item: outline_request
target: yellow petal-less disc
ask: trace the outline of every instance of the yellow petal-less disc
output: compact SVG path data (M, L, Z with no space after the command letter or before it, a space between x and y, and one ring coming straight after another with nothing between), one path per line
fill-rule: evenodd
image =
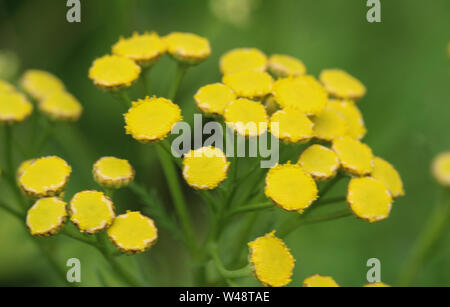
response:
M248 243L250 252L250 261L253 266L253 270L256 277L261 283L267 286L278 287L284 286L291 282L295 261L289 250L283 241L275 236L275 231L273 231Z
M450 152L443 152L434 158L431 168L433 176L441 185L446 186L450 186Z
M347 130L346 134L358 140L363 138L367 132L361 112L353 101L339 100L329 99L327 107L332 109L341 114L345 121L347 126Z
M211 147L203 147L195 150L191 150L188 154L186 154L183 160L183 177L189 185L197 189L204 190L210 190L215 188L226 178L228 169L230 163L227 160L225 155L222 150L209 146Z
M18 92L12 91L6 91L4 92L0 92L0 123L6 123L11 124L21 122L31 115L33 110L33 106L27 99L24 95Z
M224 110L227 105L236 99L236 96L233 90L229 87L223 84L219 83L214 83L201 87L197 92L194 97L196 103L199 109L204 112L208 114L212 114L223 115Z
M19 167L16 172L16 178L19 179L20 177L25 171L28 167L28 166L32 165L35 161L35 159L28 159L30 160L23 161L19 166Z
M176 59L181 62L189 64L197 64L201 62L210 56L211 52L209 41L205 38L202 37L195 34L189 33L173 32L163 38L166 43L168 53Z
M130 134L134 139L145 143L157 141L164 139L171 131L171 130L176 123L182 120L181 109L169 100L164 98L146 97L145 99L141 99L136 102L133 102L133 106L129 109L127 114L124 115L126 124L125 128L127 134Z
M112 226L107 230L110 240L122 251L128 253L134 253L143 252L155 243L158 236L158 232L153 220L143 215L139 212L132 212L128 211L128 213L117 216L114 221Z
M347 201L351 209L356 216L372 223L385 219L389 216L392 204L392 198L386 186L380 181L371 177L352 178L348 186Z
M266 70L268 60L265 54L259 50L254 48L238 48L229 51L223 55L220 60L220 69L222 74L226 74L238 72L244 70L250 70L258 72L262 72Z
M347 99L357 99L361 98L365 95L366 91L365 87L360 81L349 74L346 71L338 69L327 69L322 71L319 78L322 83L327 91L333 96L338 98Z
M114 55L106 55L95 60L89 70L89 77L94 83L98 87L108 90L113 90L131 86L138 78L141 72L141 67L132 60L125 57Z
M315 274L305 279L303 282L304 287L339 287L339 286L332 277L328 276L324 276L317 274Z
M285 210L290 211L297 211L301 212L312 204L316 200L318 191L316 184L312 177L302 169L301 165L287 163L283 165L277 165L268 171L265 181L265 195L273 201L276 205Z
M66 220L67 216L66 203L60 199L56 197L51 197L47 198L42 198L36 201L36 203L28 210L27 214L26 223L29 230L32 235L37 236L49 236L57 233L64 224Z
M370 174L372 171L374 166L373 157L372 151L369 146L363 143L348 136L344 136L333 140L332 148L337 154L342 165L343 169L352 174L360 176Z
M78 100L72 95L68 93L63 91L58 91L60 92L55 92L49 95L39 103L39 109L50 117L55 120L68 121L74 121L78 120L81 115L82 111L82 107Z
M147 66L153 64L161 55L165 53L166 49L166 45L163 39L161 39L155 32L140 34L135 32L131 37L127 38L121 38L112 48L113 54L124 57L128 58L135 61L139 64L143 66Z
M314 137L320 140L325 141L331 141L339 137L346 135L347 131L347 125L345 120L343 116L339 113L333 109L326 107L325 109L313 118L314 128Z
M268 73L264 72L258 72L250 70L243 70L235 73L225 74L222 79L223 83L228 86L235 92L238 97L253 98L261 98L268 95L272 90L273 79Z
M264 107L261 103L243 98L234 101L227 105L224 111L224 116L226 124L234 130L239 135L252 137L260 135L267 131L268 123L268 117Z
M382 282L376 282L372 283L369 283L363 286L366 287L390 287L390 286Z
M304 75L306 72L306 68L303 62L296 58L291 56L287 55L274 54L269 57L268 66L269 71L274 75L278 77L282 77L295 76Z
M303 76L283 78L276 81L273 86L273 95L278 104L283 108L290 107L294 108L308 115L312 115L319 114L325 107L327 103L328 97L327 93L320 83L312 76L305 75Z
M390 192L392 197L396 197L403 196L404 194L403 184L400 176L396 169L389 163L381 158L375 156L374 161L374 168L371 174L372 177L381 181L387 187Z
M71 173L71 167L62 159L56 156L51 156L35 159L33 163L26 167L24 171L18 180L18 182L22 190L27 194L34 197L40 197L53 196L58 194L63 190L67 183Z
M114 207L112 201L101 192L95 191L84 191L75 194L70 202L71 221L78 227L81 232L92 234L102 231L111 225L115 216Z
M314 179L319 180L326 180L331 178L335 176L340 165L340 162L336 153L330 149L322 145L314 144L309 147L303 151L299 158L298 162L306 172L310 174Z
M311 120L303 113L295 109L289 108L276 111L271 117L270 122L270 132L276 137L284 141L292 143L305 142L311 139L313 132L313 124Z
M52 93L61 91L65 90L65 86L61 80L52 74L48 72L39 70L27 70L22 77L21 81L21 85L23 88L30 96L39 101L45 98Z
M128 161L129 160L120 159L113 157L102 157L95 163L93 167L93 171L94 179L101 185L109 188L113 188L118 189L127 186L134 178L135 172L133 168Z
M8 82L4 80L0 79L0 93L5 92L12 92L16 91L16 89L13 85Z

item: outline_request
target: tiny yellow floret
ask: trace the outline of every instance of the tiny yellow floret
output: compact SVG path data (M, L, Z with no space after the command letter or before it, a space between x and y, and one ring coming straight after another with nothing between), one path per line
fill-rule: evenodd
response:
M25 171L28 167L28 166L32 165L35 161L35 159L30 159L22 162L19 166L19 167L16 172L16 179L18 180L20 177Z
M363 143L348 136L344 136L333 140L332 148L337 154L341 162L341 164L344 170L355 175L361 176L370 174L372 172L374 165L374 158L371 150L369 146Z
M363 118L362 114L356 105L353 101L342 100L338 100L330 99L327 106L342 115L345 120L347 126L347 130L346 134L358 140L363 138L367 132Z
M127 160L117 158L113 157L102 157L94 164L93 169L93 175L95 180L101 185L105 187L110 188L118 189L127 186L134 178L135 172L133 168Z
M31 234L35 236L49 236L57 233L62 227L65 223L67 216L66 203L60 199L56 197L50 197L48 198L42 198L36 201L34 205L28 210L26 220L26 224Z
M262 98L266 96L271 93L272 89L273 79L267 72L258 72L250 70L243 70L235 73L225 74L222 79L223 83L231 88L236 94L239 97L254 99Z
M61 80L52 74L48 72L39 70L28 70L23 74L21 81L21 85L23 88L30 96L39 101L45 98L52 93L65 90L65 86Z
M173 32L166 36L164 40L167 46L167 50L170 55L180 62L193 65L198 64L203 61L210 56L211 52L211 48L208 40L202 37L195 34L189 33Z
M431 167L432 173L435 178L439 183L440 184L444 186L450 187L450 150L449 152L445 152L441 153L437 156L434 159Z
M205 113L210 114L223 115L224 110L227 105L236 99L236 95L233 90L229 87L223 84L219 83L214 83L201 87L197 92L194 97L194 99L199 109Z
M329 94L335 97L345 99L359 99L363 97L366 92L366 88L360 81L349 74L346 71L338 69L327 69L322 71L319 78L322 83Z
M30 116L33 110L33 106L27 99L24 95L18 92L14 91L6 91L4 92L0 92L0 123L12 124L24 121L28 117Z
M271 117L270 122L270 132L276 137L284 141L292 143L306 142L312 138L313 134L313 122L303 113L295 109L289 108L276 111Z
M82 113L82 107L78 100L72 95L68 93L63 91L59 91L51 94L41 101L38 106L41 111L46 114L51 118L55 120L68 121L77 121L80 117Z
M140 34L136 32L130 37L126 38L121 37L117 43L112 47L113 54L131 59L140 65L144 67L150 66L155 63L160 56L166 52L166 45L163 39L160 38L155 32L149 33Z
M114 55L106 55L95 60L89 70L89 78L93 81L96 86L106 90L117 90L122 88L131 86L138 78L141 72L141 67L132 60L125 57Z
M303 286L306 287L339 287L339 286L333 278L329 276L323 276L318 274L314 274L303 281Z
M326 180L331 178L335 176L340 166L340 162L336 153L332 150L322 145L314 144L309 147L303 151L299 158L298 162L306 172L310 174L314 179L319 180Z
M267 65L268 61L266 55L258 49L252 48L238 48L229 51L223 55L220 59L220 69L222 74L226 74L238 72L244 70L250 70L258 72L262 72L266 70Z
M314 137L320 140L325 141L331 141L339 137L345 136L347 132L347 125L345 120L343 116L339 113L333 109L326 107L325 109L313 118L314 128Z
M304 75L306 72L306 68L303 62L296 58L291 56L287 55L274 54L269 57L268 66L269 71L274 75L278 77L282 77L295 76Z
M240 98L228 104L224 111L224 118L227 126L233 129L238 135L251 137L258 136L267 131L268 127L268 117L265 108L261 103L250 100L244 98Z
M374 168L371 174L372 177L379 180L384 183L390 192L392 197L396 197L403 196L404 194L403 184L400 176L396 169L388 162L378 157L374 157Z

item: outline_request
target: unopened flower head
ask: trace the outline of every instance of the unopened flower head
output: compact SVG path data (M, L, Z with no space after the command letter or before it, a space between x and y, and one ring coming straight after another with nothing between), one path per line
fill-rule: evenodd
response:
M186 64L194 65L199 63L203 61L210 56L211 52L209 41L205 38L202 37L195 34L189 33L173 32L166 36L164 40L167 46L167 50L169 54L179 61Z
M134 178L135 172L133 168L128 161L129 160L120 159L113 157L102 157L94 164L93 169L93 175L95 180L101 185L105 187L110 188L118 189L127 186Z
M344 170L352 174L359 176L367 175L371 173L373 169L374 165L373 156L372 151L369 146L363 143L348 136L344 136L333 140L332 148L337 154L341 162L341 164Z
M392 197L396 197L403 196L404 192L402 180L399 174L395 168L388 162L378 157L374 157L374 168L371 174L372 177L384 183L384 184L388 189Z
M327 69L322 71L319 78L322 83L329 94L335 97L345 99L359 99L363 97L366 92L366 88L360 81L349 74L346 71L338 69Z
M32 235L37 236L49 236L54 234L58 232L62 227L65 223L67 216L66 203L60 199L56 197L49 197L47 198L42 198L36 201L34 205L28 210L26 219L26 223L29 230Z
M372 223L385 219L389 216L392 204L392 198L386 186L380 181L371 177L352 178L348 186L347 197L347 201L351 209L356 216Z
M135 139L141 142L147 143L152 142L159 141L167 137L176 123L182 120L181 109L175 104L168 99L153 97L151 98L147 97L144 99L140 99L136 102L133 102L132 106L125 115L126 128L126 133L130 135Z
M30 116L33 110L33 106L27 99L24 95L18 92L12 91L6 91L4 92L0 92L0 123L12 124L24 121L28 117Z
M275 231L273 231L248 243L250 251L249 261L253 266L253 270L256 277L261 283L267 286L278 287L284 286L291 282L295 261L289 250L283 241L275 236Z
M315 116L313 120L314 124L314 137L320 140L325 141L331 141L339 137L345 136L347 132L347 127L346 122L343 116L339 113L333 109L327 107Z
M436 180L442 185L448 187L450 187L450 151L448 152L444 152L435 157L432 163L432 173Z
M18 90L13 86L13 85L8 82L4 80L0 79L0 93L7 92L13 92Z
M39 109L44 113L54 120L63 121L76 121L80 118L83 109L81 105L77 99L72 95L64 91L58 91L49 95L41 101L38 105Z
M326 180L331 178L335 176L340 166L340 162L336 153L332 150L322 145L314 144L309 147L303 151L299 158L298 163L303 169L317 180Z
M291 143L307 142L312 138L313 134L313 122L303 113L295 109L289 108L276 111L271 117L270 122L270 131L273 135L281 140ZM273 125L273 123L277 123L277 125Z
M121 251L128 253L134 253L143 252L155 243L158 236L158 232L153 220L143 215L139 212L134 212L128 211L127 213L117 216L114 221L111 227L107 230L109 238Z
M112 201L101 192L95 191L85 191L75 194L70 202L70 207L71 221L78 227L80 231L89 234L93 234L101 231L109 227L112 223L115 216L114 207Z
M328 276L324 276L317 274L315 274L305 279L303 282L304 287L339 287L339 286L332 277Z
M144 67L154 64L160 56L166 52L166 45L163 39L160 38L155 32L140 34L136 32L130 37L126 38L121 37L117 43L112 47L113 54L131 59L132 60Z
M290 211L299 211L300 213L307 208L316 200L318 192L317 185L311 176L299 165L295 164L291 164L288 162L287 164L277 165L268 171L265 181L265 195L273 201L276 205L285 210Z
M223 84L219 83L214 83L201 87L197 92L194 97L196 103L199 109L205 113L210 114L223 115L225 107L230 103L236 99L236 95L233 90L229 87Z
M23 88L30 96L39 101L45 98L49 95L55 92L65 90L65 86L61 80L52 74L48 72L40 70L28 70L23 74L21 81L21 85Z
M195 150L191 150L183 159L183 176L187 183L195 189L204 190L210 190L215 188L226 178L228 169L230 163L227 160L225 155L222 150L209 146L211 147L203 147Z
M327 107L334 110L340 114L345 120L347 128L346 134L358 140L363 138L367 132L363 118L362 114L356 105L353 101L343 100L338 100L330 99L328 102Z
M236 94L238 97L242 97L254 99L262 98L266 96L271 93L272 89L273 79L267 72L260 72L249 70L243 70L238 72L226 74L223 76L222 81L225 85L229 86Z
M223 74L228 74L238 72L244 70L250 70L258 72L263 72L266 70L268 61L266 55L258 49L252 48L238 48L229 51L223 55L220 60L220 69Z
M238 134L242 136L252 137L260 135L267 131L268 125L268 117L264 107L261 103L250 100L244 98L240 98L228 104L224 111L224 116L226 124L234 130Z
M93 81L96 86L106 90L117 90L131 86L138 78L141 72L141 67L132 60L123 56L111 55L106 55L95 60L89 70L89 78Z
M278 77L282 77L295 76L304 75L306 72L306 68L303 62L296 58L288 55L273 54L269 57L268 66L269 71L274 75Z

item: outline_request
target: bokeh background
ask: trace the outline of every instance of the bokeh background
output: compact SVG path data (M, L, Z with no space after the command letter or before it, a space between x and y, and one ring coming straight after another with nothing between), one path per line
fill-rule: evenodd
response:
M368 87L368 93L359 103L369 132L365 139L375 153L391 162L399 171L404 181L406 196L395 201L390 218L383 222L372 224L352 218L303 227L290 236L286 242L297 260L292 285L300 285L303 279L314 273L330 275L343 286L358 286L366 283L367 259L375 257L381 260L383 282L395 285L407 257L435 203L439 189L430 174L430 162L437 153L450 149L450 90L449 83L450 61L447 53L450 25L450 2L446 0L424 1L382 1L382 22L369 24L366 20L366 1L240 0L112 0L82 1L82 22L70 24L66 20L66 0L0 0L0 49L12 50L19 58L21 71L31 68L48 70L60 77L69 89L84 105L84 114L77 124L57 125L54 130L54 139L46 146L44 154L56 154L67 160L74 169L67 192L69 196L83 189L98 189L91 175L91 166L102 155L111 155L129 159L137 169L137 180L158 190L163 200L170 206L163 175L151 146L141 146L124 134L121 105L110 96L94 87L86 75L93 59L111 51L110 47L121 35L128 36L134 31L157 31L161 36L173 31L193 32L210 39L213 53L207 61L189 71L181 87L178 101L183 107L184 117L188 119L197 111L192 97L200 86L221 80L217 60L227 50L238 47L256 47L268 54L283 53L298 57L306 64L309 73L317 76L323 68L343 68L359 78ZM0 285L62 285L20 223L0 210ZM190 278L186 268L188 260L181 246L162 231L158 244L137 259L153 285L188 285ZM96 250L64 237L49 239L61 267L70 256L81 259L83 285L119 284L108 273L108 267ZM416 285L450 285L450 235L446 234L415 280ZM165 55L151 72L151 86L155 95L165 95L175 72L175 63ZM186 188L192 213L201 234L206 216L204 205ZM126 190L118 192L117 207L120 212L128 208L140 209L140 202ZM15 132L16 141L26 149L32 138L29 121L18 126ZM261 235L268 226L263 217L251 236ZM11 196L0 177L0 198L8 200ZM23 158L18 151L14 153L16 166ZM159 277L152 273L153 266L162 272ZM136 263L125 258L133 270Z

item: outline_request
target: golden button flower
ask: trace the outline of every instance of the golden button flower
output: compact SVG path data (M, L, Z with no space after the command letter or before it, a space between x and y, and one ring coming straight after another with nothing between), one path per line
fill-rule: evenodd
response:
M320 140L325 141L331 141L339 137L346 135L347 131L347 127L346 122L343 116L339 113L333 109L326 107L325 109L313 118L314 128L314 137Z
M366 92L366 88L360 81L349 74L346 71L338 69L327 69L322 71L319 78L322 83L327 91L333 96L338 98L349 99L358 99L364 96Z
M13 91L6 91L4 92L0 92L0 123L6 123L10 124L24 121L27 117L31 115L33 109L33 105L29 102L23 94Z
M268 121L268 117L264 107L261 103L243 98L234 101L227 105L224 111L224 116L226 124L234 130L239 135L252 137L260 135L267 131Z
M369 283L363 286L366 287L390 287L390 286L382 282L376 282L372 283Z
M32 235L37 236L48 236L52 235L56 233L61 229L65 222L67 217L66 203L60 199L56 197L50 197L48 198L42 198L36 201L34 205L28 210L26 219L26 223L29 230Z
M404 194L403 184L400 175L392 165L386 161L378 157L374 157L374 168L371 174L372 177L381 181L387 187L390 192L392 197L396 197L403 196Z
M431 169L432 169L432 173L435 178L441 185L446 186L450 186L450 152L443 152L434 158Z
M278 77L298 76L306 73L306 68L302 61L294 57L287 55L274 54L269 57L268 66L269 71L274 75Z
M106 55L95 60L89 70L89 77L94 83L98 87L108 90L114 90L131 86L139 77L141 70L140 66L138 65L132 60L128 58L115 55Z
M253 266L253 270L256 277L260 282L267 286L278 287L284 286L291 282L295 261L289 250L283 241L275 236L275 231L273 231L248 243L250 252L250 261Z
M353 101L338 100L330 99L327 106L342 115L345 120L348 129L347 130L346 134L358 140L362 139L365 135L367 131L364 122L363 117L360 111L356 105Z
M121 37L119 41L112 47L113 54L124 57L128 58L135 61L139 64L143 66L148 66L153 64L161 55L165 53L166 47L164 40L159 37L157 33L145 33L141 35L135 32L131 37L127 38Z
M340 164L337 154L333 151L325 146L314 144L309 147L303 151L299 158L298 162L306 172L310 174L314 179L319 180L326 180L331 178L335 176Z
M303 283L304 287L339 287L339 286L332 277L328 276L324 276L317 274L315 274L305 279Z
M49 95L38 104L39 108L42 112L46 114L50 117L55 120L68 121L77 121L81 115L82 111L82 106L75 97L68 93L63 91L58 91L60 92L55 92Z
M5 92L12 92L16 91L16 89L13 85L6 81L0 79L0 93Z
M181 111L179 107L168 99L152 97L153 98L146 97L135 102L125 115L126 128L126 133L131 135L135 139L142 142L152 142L164 139L171 131L171 130L176 123L182 120Z
M374 164L372 151L369 146L363 143L348 136L344 136L333 140L332 148L337 154L341 162L343 168L350 173L360 176L369 174L372 172Z
M164 39L167 45L167 52L177 60L184 63L191 64L197 64L201 62L210 56L211 52L209 41L207 39L192 33L187 33L173 32L166 36Z
M235 92L238 97L252 98L261 98L268 95L272 89L273 79L268 73L264 72L259 72L248 70L243 70L235 73L225 74L222 79L223 83L231 88Z
M20 177L25 171L28 167L28 166L32 165L35 161L35 159L28 159L30 160L23 161L19 166L19 167L16 172L16 175L17 181Z
M254 48L238 48L229 51L223 55L220 60L220 69L223 74L235 73L244 70L250 70L258 72L262 72L266 70L267 64L267 59L266 55L259 50Z
M127 160L115 158L116 157L102 157L95 163L93 167L93 171L94 179L101 185L105 187L118 189L119 188L127 186L134 178L135 172L133 168Z
M310 140L313 134L313 124L309 118L303 113L295 109L289 108L276 111L271 117L270 122L270 132L276 137L284 141L293 143L304 142Z
M197 92L194 97L196 103L199 109L204 112L208 114L212 114L223 115L224 110L227 105L236 99L236 96L232 89L225 85L220 83L214 83L216 84L211 84L201 87Z
M65 90L65 87L62 81L52 74L48 72L39 70L29 70L24 73L21 80L21 84L25 91L32 97L37 100L41 100L45 98L49 95L55 92Z

